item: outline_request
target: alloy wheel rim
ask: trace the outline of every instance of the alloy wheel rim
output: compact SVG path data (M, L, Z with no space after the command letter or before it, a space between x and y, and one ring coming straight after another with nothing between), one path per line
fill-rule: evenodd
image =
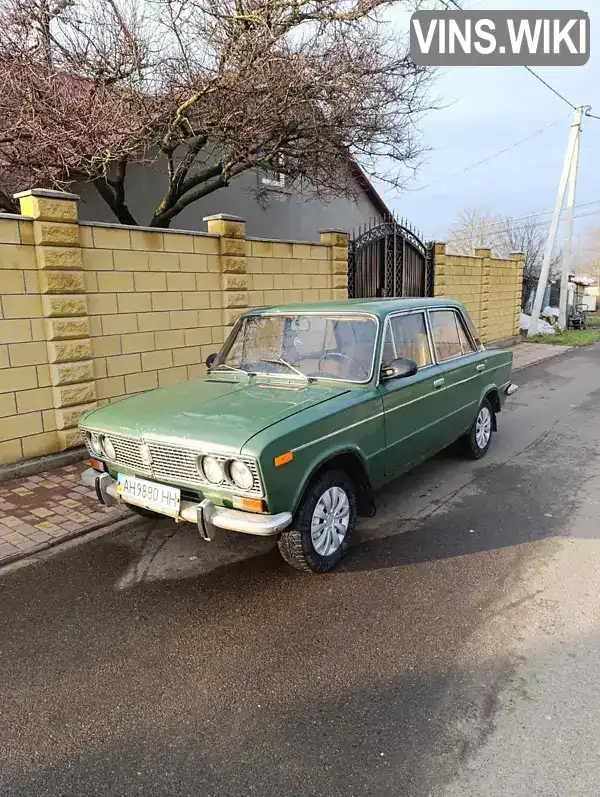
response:
M314 549L320 556L329 556L336 552L342 544L347 532L350 518L350 503L346 492L338 486L333 486L324 492L317 502L313 512L311 523L311 538Z
M490 439L491 435L492 420L490 410L485 406L481 408L476 420L476 440L480 449L484 449L487 445Z

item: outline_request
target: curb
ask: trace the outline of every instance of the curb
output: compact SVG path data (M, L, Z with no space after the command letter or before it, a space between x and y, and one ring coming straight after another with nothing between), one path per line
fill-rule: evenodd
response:
M18 462L0 466L0 483L8 481L16 478L39 474L39 473L72 464L76 462L84 460L89 455L85 446L80 446L66 451L25 460Z
M36 555L65 543L103 529L105 534L126 529L132 526L138 526L148 521L146 519L131 512L131 515L111 522L107 524L99 523L94 524L77 531L69 532L62 536L39 544L25 551L19 553L11 554L3 558L0 562L0 576L5 567L25 560Z
M518 372L527 368L542 364L550 360L552 360L565 355L577 348L586 348L584 347L580 347L570 346L565 350L556 352L548 356L532 362L521 365L516 367L517 368L513 367L512 371L513 373ZM552 344L545 344L551 348ZM521 345L527 345L526 343Z

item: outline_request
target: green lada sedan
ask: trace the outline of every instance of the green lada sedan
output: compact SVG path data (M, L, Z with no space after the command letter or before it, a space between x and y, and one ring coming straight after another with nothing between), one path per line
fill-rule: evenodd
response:
M464 307L455 301L436 299L398 299L390 300L362 300L262 308L242 315L218 354L208 357L206 377L135 396L90 412L79 421L92 459L83 479L94 486L102 504L124 502L141 514L193 522L205 540L213 540L217 529L277 537L280 552L289 564L304 571L328 572L340 561L350 544L357 517L375 513L375 490L458 439L467 455L478 459L488 452L499 411L517 387L511 383L512 352L504 349L485 350Z

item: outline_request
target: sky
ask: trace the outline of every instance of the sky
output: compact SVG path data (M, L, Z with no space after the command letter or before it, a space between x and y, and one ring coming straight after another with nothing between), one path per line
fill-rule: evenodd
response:
M429 112L420 123L424 146L428 148L424 162L402 193L378 185L387 206L416 226L426 239L443 240L460 212L470 205L494 214L519 216L553 209L573 113L571 109L522 67L453 67L439 70L433 91L442 100L443 108ZM587 11L590 15L591 57L584 67L538 67L535 71L574 104L592 105L592 113L600 114L600 0L463 0L462 7L472 10L538 10L571 9ZM575 214L591 214L575 220L576 245L585 246L591 229L600 227L600 119L586 119L582 132L576 204L581 206ZM541 130L531 139L480 165L456 175L451 175ZM403 25L405 15L400 13L398 20Z

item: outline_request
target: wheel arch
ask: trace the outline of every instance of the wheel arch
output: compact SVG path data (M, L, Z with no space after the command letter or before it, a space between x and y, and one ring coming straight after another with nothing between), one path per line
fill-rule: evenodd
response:
M331 469L343 470L352 481L356 491L359 516L371 516L375 514L375 506L372 486L366 462L362 453L357 449L349 447L330 451L320 458L304 481L298 493L294 511L298 509L310 485L325 471Z
M496 417L498 413L500 413L502 408L500 398L499 389L494 385L487 386L483 393L482 401L486 399L489 401L492 407L493 413L492 425L493 431L497 431L497 421Z

